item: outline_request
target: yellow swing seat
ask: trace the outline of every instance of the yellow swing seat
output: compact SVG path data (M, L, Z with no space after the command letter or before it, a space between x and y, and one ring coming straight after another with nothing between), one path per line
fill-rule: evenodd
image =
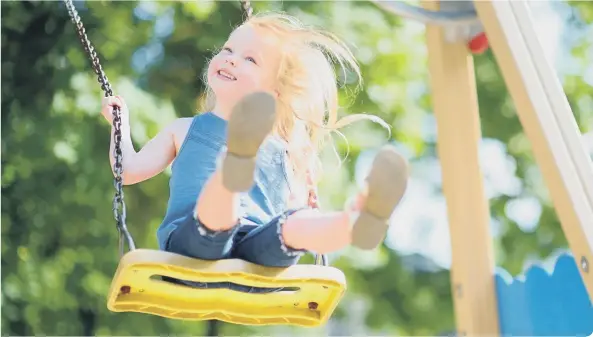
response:
M111 285L108 300L108 309L114 312L137 312L184 320L218 320L236 324L249 325L266 325L281 324L311 327L322 325L327 321L337 306L346 289L346 279L342 271L332 267L317 265L296 265L286 268L275 268L265 267L237 259L209 261L195 259L163 251L142 249L136 249L125 254L121 259ZM249 286L265 288L292 288L264 294L250 293L227 289L202 289L182 284L164 281L162 277L198 282L229 282Z

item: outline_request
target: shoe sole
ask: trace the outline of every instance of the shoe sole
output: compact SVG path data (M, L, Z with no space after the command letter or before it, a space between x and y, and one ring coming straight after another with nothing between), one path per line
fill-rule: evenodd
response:
M276 113L276 105L275 100L270 94L259 92L245 96L234 108L228 121L227 146L227 152L222 161L222 179L224 187L233 192L242 192L247 191L253 186L256 164L256 160L257 154L262 143L272 130L275 121Z
M408 162L391 146L384 146L375 157L371 171L366 180L368 188L368 194L359 216L354 223L352 233L352 245L365 250L371 250L379 246L386 236L389 225L389 218L403 197L407 187L408 175Z

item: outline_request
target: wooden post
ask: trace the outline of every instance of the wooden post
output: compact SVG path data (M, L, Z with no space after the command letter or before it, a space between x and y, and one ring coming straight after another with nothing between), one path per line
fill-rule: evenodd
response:
M578 141L578 130L575 126L574 118L558 79L543 53L531 21L526 1L481 0L475 2L476 9L483 24L492 49L514 102L519 117L527 136L531 142L535 157L549 191L564 232L574 256L589 295L593 299L593 201L588 199L592 197L593 169L587 159L583 144Z
M449 43L445 41L443 29L435 26L427 26L427 38L430 79L432 90L432 101L437 122L437 147L442 169L443 189L447 204L452 250L451 280L458 334L470 336L491 336L499 334L499 327L495 287L493 254L489 222L489 206L483 189L483 177L479 164L478 149L481 136L473 60L464 43ZM439 10L439 3L435 1L422 2L426 9Z

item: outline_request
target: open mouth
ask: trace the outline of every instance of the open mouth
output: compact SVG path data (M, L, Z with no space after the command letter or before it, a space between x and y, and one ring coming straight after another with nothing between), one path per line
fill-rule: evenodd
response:
M224 78L228 80L235 81L236 79L236 77L229 73L224 70L218 70L217 73L219 76Z

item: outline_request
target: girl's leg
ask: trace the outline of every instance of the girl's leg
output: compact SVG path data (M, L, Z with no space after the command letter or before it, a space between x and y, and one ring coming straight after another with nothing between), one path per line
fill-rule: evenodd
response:
M260 265L271 267L287 267L296 264L300 258L306 251L293 249L289 247L284 243L280 234L281 229L289 216L296 211L292 210L275 217L270 221L253 229L236 243L231 254L234 257L241 259Z
M360 200L353 210L322 213L314 210L302 211L295 213L288 217L282 229L281 234L286 245L295 249L302 249L319 253L327 253L341 249L351 244L360 248L369 250L377 247L383 240L387 232L390 217L395 208L402 198L407 187L408 171L406 160L397 153L393 147L387 145L378 154L375 159L370 173L367 179L367 189L360 196Z
M177 222L177 227L171 234L166 246L165 250L174 253L194 258L206 260L216 260L225 259L230 257L234 237L239 227L235 227L228 230L217 231L213 231L206 227L202 222L191 215L189 215Z
M299 211L288 217L282 229L280 234L286 246L296 250L304 250L314 252L320 254L327 254L342 249L351 244L352 240L352 227L349 213L346 211L323 212L313 209Z
M247 96L237 104L232 113L228 122L227 151L223 155L221 164L205 184L196 204L195 213L200 222L209 229L213 231L225 231L231 229L237 224L238 216L239 193L249 190L254 182L256 156L260 146L272 129L275 118L275 101L271 95L263 93L256 93Z

